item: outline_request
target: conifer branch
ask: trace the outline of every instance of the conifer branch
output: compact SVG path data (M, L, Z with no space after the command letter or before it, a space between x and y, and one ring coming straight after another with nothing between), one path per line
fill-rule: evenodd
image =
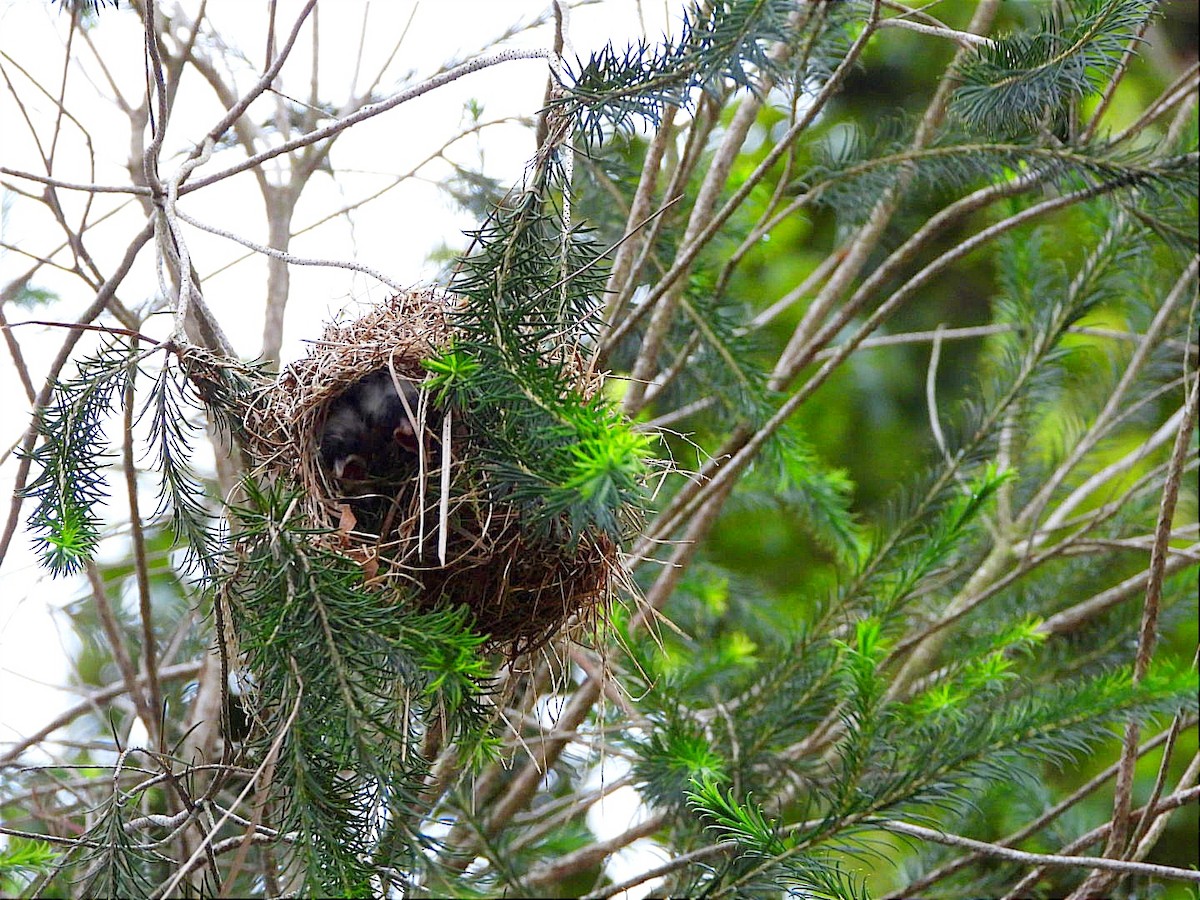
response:
M117 699L112 739L82 702L0 758L52 749L50 765L4 768L6 835L73 834L41 850L38 888L167 896L189 886L264 894L491 893L563 889L599 872L590 896L609 896L658 878L657 893L722 897L789 890L849 900L866 894L851 865L872 833L905 832L879 856L929 873L913 884L978 894L1028 889L1043 869L1091 886L1182 871L1178 859L1144 862L1193 795L1198 757L1173 786L1168 774L1195 718L1195 675L1174 639L1192 611L1197 531L1191 515L1195 252L1194 67L1175 74L1140 49L1158 38L1153 0L1073 1L1005 36L992 31L1000 0L937 16L892 0L840 3L727 0L690 6L681 30L570 61L570 22L561 8L546 50L484 49L420 82L380 90L405 37L389 36L367 86L329 97L326 37L310 0L289 23L267 21L265 55L222 43L206 16L135 6L147 62L145 99L129 104L104 62L70 55L103 48L87 9L74 3L54 86L28 85L18 52L3 55L0 78L30 130L33 162L3 159L14 211L47 211L65 240L0 241L33 261L5 302L55 303L32 278L67 275L97 303L74 325L56 311L27 320L71 329L44 389L21 373L39 414L16 470L48 567L90 574L94 598L69 612L93 663L122 675L94 693L99 709ZM311 376L309 400L281 413L280 444L256 432L258 409L291 383L232 357L186 232L199 227L268 259L263 357L280 357L290 264L331 264L392 282L361 264L296 256L292 218L317 170L339 174L332 144L360 124L481 69L518 58L547 60L549 84L526 177L513 188L443 146L414 167L450 159L453 199L478 219L465 253L447 265L448 339L431 349L423 393L438 419L417 454L416 534L430 569L401 572L348 515L332 525L308 474L337 491L322 449L357 350ZM452 561L460 499L487 512L472 548L484 554L502 509L519 548L606 548L628 600L534 654L503 660L469 615L423 583ZM97 161L106 145L72 114L76 70L91 74L132 128L130 187L64 174L71 141ZM98 222L119 232L120 190L157 230L159 291L136 313L115 297L149 230L106 282L89 251ZM267 203L268 236L184 215L176 202L249 170ZM1014 849L1116 776L1113 819L1055 854ZM189 124L175 104L189 71L201 75L222 107L169 172L157 171ZM599 839L582 815L620 788L649 809L648 818ZM620 885L612 860L648 836L670 856ZM1134 759L1165 747L1143 810L1128 813ZM117 424L130 523L105 510ZM236 456L218 450L216 484L194 467L202 421ZM1112 746L1116 725L1128 736L1119 762L1083 785L1077 766ZM954 58L925 71L890 52L912 42ZM390 193L405 175L363 198L317 208L312 227ZM158 343L143 313L166 305L176 312L176 339ZM1000 801L1022 817L995 843L980 829ZM313 49L299 84L286 64L307 29ZM483 135L488 83L461 133ZM902 96L916 116L884 115L877 97ZM215 626L219 640L201 667L170 662L201 651ZM294 452L300 466L255 465L258 436L273 461ZM1115 107L1134 125L1097 140ZM5 327L19 367L33 341ZM924 430L914 419L927 344ZM137 600L133 619L113 605L117 591ZM122 746L144 724L150 749ZM0 893L10 885L9 854L0 854ZM365 17L355 53L374 47ZM1161 122L1164 140L1132 145ZM83 192L82 212L57 198ZM0 558L16 530L16 499Z

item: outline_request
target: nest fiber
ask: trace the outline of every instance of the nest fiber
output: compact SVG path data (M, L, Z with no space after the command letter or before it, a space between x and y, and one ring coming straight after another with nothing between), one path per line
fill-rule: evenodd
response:
M243 396L238 436L256 479L293 482L302 488L303 516L319 531L312 540L355 561L362 568L365 584L387 602L427 609L443 605L467 605L479 631L514 655L537 647L556 634L567 621L587 621L607 596L616 567L616 547L606 535L584 535L570 546L528 533L514 508L490 495L487 475L478 464L478 439L468 418L439 410L422 384L427 373L421 362L439 353L451 342L453 298L435 290L398 294L352 321L332 323L304 358L287 367L276 379ZM321 456L321 439L331 407L366 378L380 378L383 371L398 385L411 385L420 398L413 413L419 417L423 438L410 464L368 484L346 484ZM193 356L188 373L204 397L206 374L213 362ZM593 393L595 385L575 385L583 396Z

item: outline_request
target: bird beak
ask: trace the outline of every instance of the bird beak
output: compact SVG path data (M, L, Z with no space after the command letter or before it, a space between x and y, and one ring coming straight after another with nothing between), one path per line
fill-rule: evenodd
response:
M356 480L364 480L367 473L366 461L361 455L353 454L336 460L333 467L335 477L339 479Z

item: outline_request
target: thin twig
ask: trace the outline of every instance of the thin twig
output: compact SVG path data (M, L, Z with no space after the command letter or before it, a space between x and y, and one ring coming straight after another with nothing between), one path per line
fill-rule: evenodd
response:
M932 842L971 850L980 854L1031 865L1074 868L1091 866L1113 872L1139 875L1200 884L1200 871L1155 864L1140 863L1101 857L1084 857L1031 853L894 820L875 823L885 830ZM1200 791L1194 789L1189 792L1189 800L1200 795Z
M995 843L999 847L1010 847L1041 830L1063 813L1090 795L1115 775L1120 763L1114 763L1082 785L1070 795L1015 832ZM935 883L956 873L979 859L984 854L977 852L971 852L956 860L938 868L907 885L902 889L886 896L881 900L901 900L905 897L911 897ZM1171 733L1169 728L1140 746L1138 752L1140 758L1166 742ZM1197 721L1193 717L1185 727L1194 727ZM1158 800L1156 796L1154 803L1146 805L1147 812Z
M1147 675L1157 641L1157 629L1168 556L1166 550L1179 492L1185 458L1188 453L1200 398L1200 379L1195 379L1190 387L1183 420L1179 425L1162 494L1155 532L1133 672L1134 683L1139 683ZM1140 726L1135 720L1126 725L1114 800L1113 825L1106 848L1106 854L1118 854L1125 850L1130 822L1134 769ZM1107 884L1109 880L1094 875L1087 881Z
M175 213L180 220L194 227L237 243L255 252L284 262L291 265L340 268L363 273L372 277L398 292L405 292L409 286L403 285L374 268L349 260L327 259L313 259L294 256L290 253L256 243L233 233L225 229L203 223L177 209Z
M297 695L291 711L279 730L262 761L223 816L205 835L188 860L174 872L172 878L162 886L154 891L151 897L156 898L168 896L198 863L218 831L230 817L233 809L240 805L269 764L273 762L300 709L305 687L295 672L297 680ZM235 847L245 838L241 836L231 839L228 849ZM278 840L276 836L270 840Z
M12 765L25 750L40 743L55 731L67 725L80 716L95 710L101 705L130 691L131 686L123 680L88 693L85 699L63 711L48 723L20 740L0 756L0 766ZM197 674L201 667L201 662L188 662L165 667L158 671L159 683L189 678ZM146 676L138 674L132 686L136 690L147 682Z
M357 111L326 126L269 149L214 174L182 186L179 193L183 195L223 180L235 174L260 166L262 162L333 136L360 122L371 118L473 72L495 65L517 60L545 59L547 51L537 49L527 50L512 49L470 61L377 103L368 104Z
M159 752L166 752L165 741L159 717L163 711L161 690L158 680L159 663L153 625L150 580L148 571L145 536L139 508L139 494L134 456L135 387L136 365L123 386L123 434L122 457L130 522L135 575L138 592L139 615L142 632L142 674L146 677L147 699L153 713L153 728L148 727L152 743Z
M955 30L947 27L925 24L900 17L883 18L879 23L880 28L894 27L922 34L945 38L953 41L965 49L971 49L994 46L995 42L990 39L974 33Z

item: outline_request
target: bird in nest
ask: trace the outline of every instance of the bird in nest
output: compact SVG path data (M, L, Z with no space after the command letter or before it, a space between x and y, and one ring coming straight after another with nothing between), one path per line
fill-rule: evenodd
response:
M341 482L385 481L402 474L415 463L429 423L421 420L421 392L413 381L393 377L389 369L381 369L364 376L331 402L320 439L320 454L326 471Z

